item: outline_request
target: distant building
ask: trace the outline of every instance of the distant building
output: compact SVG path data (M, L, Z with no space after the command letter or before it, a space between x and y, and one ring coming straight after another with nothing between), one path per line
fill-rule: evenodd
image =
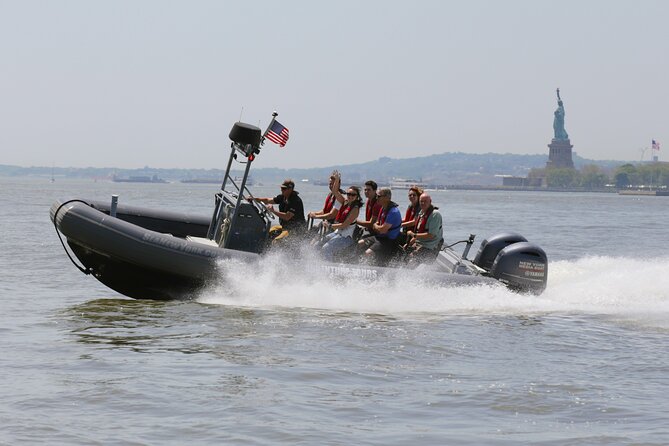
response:
M528 182L528 178L526 177L508 176L504 175L506 176L502 176L502 186L521 187L526 187Z
M512 176L502 176L502 185L512 187L531 187L533 188L542 187L543 178L537 177L522 177Z
M407 190L415 186L420 188L425 189L426 184L421 181L423 180L396 178L391 178L389 185L391 189L403 189Z

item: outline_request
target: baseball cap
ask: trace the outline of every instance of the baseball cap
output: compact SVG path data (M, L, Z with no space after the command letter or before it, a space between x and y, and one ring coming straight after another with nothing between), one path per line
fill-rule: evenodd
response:
M289 179L287 179L281 184L281 188L284 189L286 189L291 188L289 189L294 189L295 185L293 181Z

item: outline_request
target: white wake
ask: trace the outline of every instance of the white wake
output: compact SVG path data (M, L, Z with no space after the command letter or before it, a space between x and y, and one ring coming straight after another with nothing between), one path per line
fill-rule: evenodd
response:
M271 255L262 259L259 265L251 270L247 265L228 262L221 265L224 272L217 283L201 296L199 301L205 303L249 307L295 307L347 312L388 314L413 313L451 313L464 314L491 313L537 313L570 312L642 317L669 323L669 257L643 260L626 258L589 257L571 261L558 261L549 264L549 276L547 290L540 296L516 294L502 287L478 286L452 287L422 285L420 270L402 270L400 280L389 283L379 280L370 282L355 277L333 280L311 267L318 259L298 264L294 259L280 255Z

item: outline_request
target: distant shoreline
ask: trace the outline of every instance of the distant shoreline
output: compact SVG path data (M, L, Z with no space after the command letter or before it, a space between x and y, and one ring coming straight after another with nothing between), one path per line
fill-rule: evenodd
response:
M467 154L459 152L447 152L440 154L420 157L396 159L381 157L377 161L347 165L311 168L305 169L259 168L252 170L256 186L278 184L286 178L309 180L304 184L317 185L325 184L332 170L336 168L343 173L344 184L362 184L369 179L373 179L380 185L387 186L398 178L415 178L414 182L429 190L480 190L510 192L573 192L619 193L616 187L585 188L581 187L535 187L501 184L503 176L526 177L532 169L542 168L546 165L547 155L481 154ZM119 168L34 166L26 167L0 164L0 177L35 177L50 178L57 183L60 179L85 180L98 182L111 181L115 178L156 178L166 182L203 183L216 183L215 178L223 178L225 171L218 168L203 169L159 168L123 169ZM589 160L574 155L574 162L577 167L595 165L608 175L616 168L626 162L620 161ZM240 170L232 170L232 176L240 176L244 173ZM406 187L392 183L398 190Z
M604 193L626 195L665 195L661 192L656 194L648 191L640 190L639 191L633 190L618 189L613 187L609 188L594 188L590 189L577 187L571 188L534 187L509 186L458 184L423 184L423 189L430 191L447 191L451 190L472 191L522 192L531 192L590 193ZM194 185L205 185L220 184L220 181L216 182L212 181L202 181L176 180L174 181L152 182L130 182L126 184L149 185L173 184ZM100 182L119 183L107 178L100 178L60 176L56 175L54 181L57 183L62 180L82 182ZM4 175L0 173L0 178L25 178L44 179L46 183L51 181L51 175L39 174L15 175ZM310 186L326 187L326 184L309 183L305 183L301 186ZM252 186L274 186L272 182L261 182ZM379 182L379 187L389 187L389 183L383 182ZM405 190L405 188L392 188L397 191Z
M336 169L342 172L344 181L360 184L369 179L373 179L379 184L389 182L397 178L415 178L420 183L444 185L453 184L462 185L475 183L484 186L494 186L501 185L500 176L526 177L532 169L545 167L548 155L532 154L521 155L492 153L478 154L468 154L460 152L445 152L438 154L418 157L400 158L381 157L373 161L357 163L308 168L253 167L252 172L255 181L265 183L281 181L286 178L307 179L312 183L327 181L332 170ZM223 165L212 168L156 168L148 166L134 169L111 167L75 167L38 166L24 167L0 164L0 175L40 175L91 178L103 180L114 175L121 177L140 176L155 176L170 181L203 178L222 178L225 172ZM590 160L574 155L574 163L577 168L587 165L595 165L606 171L611 171L625 163L624 161L602 160ZM242 169L233 169L233 175L243 175Z

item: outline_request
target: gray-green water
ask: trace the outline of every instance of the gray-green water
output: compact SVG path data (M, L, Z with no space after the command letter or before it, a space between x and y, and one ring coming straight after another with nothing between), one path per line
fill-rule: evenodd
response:
M49 205L57 198L106 199L115 192L123 203L209 214L216 185L156 184L117 184L104 182L0 178L0 229L2 233L0 339L0 444L406 444L545 445L626 444L664 445L669 443L669 312L668 199L664 197L621 197L616 195L439 191L432 194L444 215L447 241L456 241L476 232L478 241L500 230L515 230L544 247L550 258L548 290L540 297L519 296L498 288L424 288L417 277L400 286L345 284L339 286L286 269L286 259L268 258L262 271L249 271L227 280L191 302L145 302L125 299L74 268L66 257L48 218ZM302 195L308 210L321 206L325 188L303 185ZM275 195L277 187L254 187L257 195ZM404 205L406 198L400 191L395 200Z

